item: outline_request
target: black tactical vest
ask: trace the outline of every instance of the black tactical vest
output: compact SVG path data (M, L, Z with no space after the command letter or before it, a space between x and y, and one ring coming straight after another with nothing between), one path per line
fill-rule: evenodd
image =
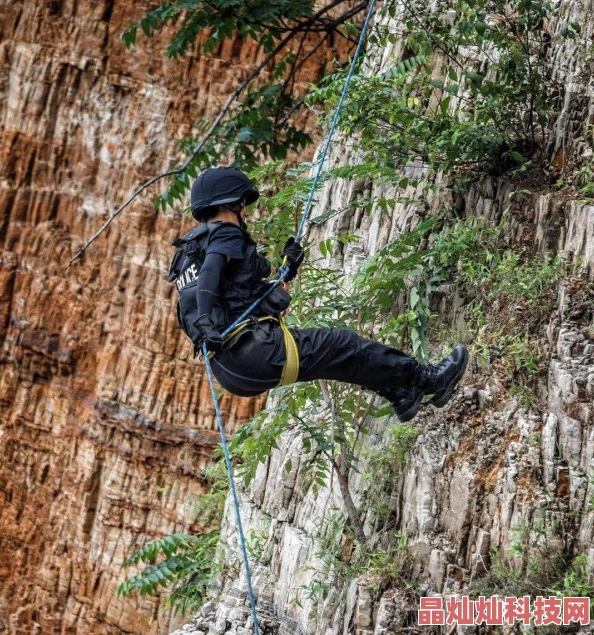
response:
M222 331L235 321L251 304L265 292L269 284L266 280L271 274L271 266L267 259L257 252L257 246L247 231L241 229L244 239L244 256L242 260L232 259L227 263L222 273L219 294L215 302L211 316L216 326ZM180 294L177 305L178 322L186 334L195 342L200 338L194 322L198 318L197 291L197 283L198 275L204 261L209 242L219 228L230 223L216 222L199 225L171 243L178 249L171 263L168 282L175 280ZM288 307L292 297L282 287L278 286L256 307L252 314L257 317L264 315L277 315Z

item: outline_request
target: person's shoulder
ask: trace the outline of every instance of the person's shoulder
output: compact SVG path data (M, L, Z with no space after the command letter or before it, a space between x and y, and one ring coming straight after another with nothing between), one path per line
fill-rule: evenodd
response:
M225 222L212 223L213 227L209 232L207 254L213 252L219 253L235 259L242 259L244 256L244 251L247 244L246 234L240 227L233 223Z
M223 239L238 239L245 240L247 232L243 230L237 225L231 222L217 221L213 223L209 223L209 237L211 242L214 239L220 240Z

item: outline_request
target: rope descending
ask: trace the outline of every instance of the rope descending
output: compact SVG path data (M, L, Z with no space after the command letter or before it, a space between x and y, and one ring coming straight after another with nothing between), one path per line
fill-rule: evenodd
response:
M254 630L255 635L259 635L260 631L246 545L245 537L241 520L240 509L224 427L207 348L204 342L202 349L215 410L216 418L219 429L221 440L234 506L242 556L245 569ZM330 128L317 163L315 174L309 194L295 238L296 243L300 240L306 222L311 210L315 193L332 138L337 127L342 107L361 52L377 0L371 0L358 42L341 94ZM285 259L277 276L270 285L269 289L259 298L255 301L222 333L223 338L229 333L242 321L249 316L261 301L277 286L284 280L289 271Z

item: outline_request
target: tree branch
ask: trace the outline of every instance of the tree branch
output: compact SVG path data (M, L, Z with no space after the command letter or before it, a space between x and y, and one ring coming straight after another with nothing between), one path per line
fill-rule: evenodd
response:
M419 25L427 35L434 44L453 62L457 65L464 70L466 70L463 64L453 56L449 53L435 37L433 33L429 30L415 11L407 4L406 0L402 0L404 6L409 12L411 16Z
M206 143L212 136L231 106L238 98L247 86L282 49L295 34L294 32L282 40L277 46L248 76L229 97L213 122L188 159L179 167L160 174L153 177L141 185L109 218L100 228L85 244L68 263L67 268L69 268L74 261L83 254L86 250L107 228L119 214L123 211L145 190L156 182L170 176L178 175L184 172L191 163L204 147Z
M365 545L367 540L359 514L351 495L348 480L350 469L349 463L346 456L346 449L343 443L339 443L341 456L341 464L339 465L334 456L329 456L333 469L337 476L343 499L346 509L350 525L356 538L361 545ZM331 409L333 424L335 420L340 426L342 438L345 438L345 430L344 423L336 409L335 400L331 397L326 380L318 380L320 385L324 401L330 406Z
M335 459L332 459L332 466L337 476L349 520L350 525L356 538L361 545L365 545L367 540L362 523L358 515L358 511L351 496L347 480L341 472L340 468L337 464Z
M228 98L213 122L188 159L179 167L154 176L137 188L129 198L120 206L76 253L70 260L66 268L67 270L109 226L139 195L152 185L166 177L179 175L184 172L195 158L202 150L217 128L233 104L240 96L252 81L276 56L298 34L306 30L322 16L336 6L347 0L334 0L304 22L299 24L294 30L285 37L247 77Z

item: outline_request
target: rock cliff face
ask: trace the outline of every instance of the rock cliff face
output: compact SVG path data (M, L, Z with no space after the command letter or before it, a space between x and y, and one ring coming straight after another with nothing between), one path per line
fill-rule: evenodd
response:
M233 42L207 59L195 52L180 62L169 62L163 53L164 39L145 42L135 51L126 52L118 34L145 9L129 0L85 0L77 2L3 0L0 4L0 344L0 631L13 634L54 633L162 633L171 630L169 610L159 608L160 600L115 599L114 590L123 577L120 563L150 539L176 531L193 531L191 502L205 487L200 473L218 441L207 382L176 324L173 287L166 282L172 239L184 232L187 222L178 214L157 214L151 205L155 190L139 200L69 271L63 265L138 183L178 161L177 143L200 115L214 113L261 56L256 46ZM224 397L221 403L230 432L257 410L259 401ZM313 78L332 53L312 58L308 72Z
M546 528L559 521L565 526L570 552L585 555L590 570L594 564L594 513L592 509L594 441L594 344L592 295L569 278L559 285L557 305L540 337L540 346L549 374L540 384L534 405L526 407L506 390L495 373L469 372L453 401L443 411L425 411L416 419L422 429L407 463L399 467L387 493L396 529L407 535L407 565L422 593L449 594L467 590L469 582L484 573L493 549L503 553L515 542L521 528L534 521ZM321 563L315 537L330 521L330 510L337 507L342 518L346 516L337 484L316 494L303 485L299 444L287 436L240 500L246 529L260 532L261 554L252 566L262 622L276 633L387 635L407 631L408 611L417 609L403 589L384 589L363 578L330 588L328 598L301 596L301 603L294 602L299 588L309 585ZM536 192L528 200L510 196L515 186L500 178L477 185L464 200L464 211L498 222L509 206L508 225L514 236L580 261L585 276L592 280L594 207ZM564 107L551 141L551 150L557 161L590 153L584 132L594 110L592 98L592 68L585 45L593 35L592 2L558 2L556 22L549 27L552 33L569 20L581 23L583 30L578 42L560 43L553 51L554 71L565 87ZM353 212L335 216L313 242L342 229L357 233L361 240L337 256L333 264L352 272L359 261L417 223L420 217L440 206L448 192L430 200L415 192L406 193L419 204L399 206L389 217L378 209L369 215ZM180 634L249 634L251 630L244 572L213 589L214 598ZM355 197L392 193L373 184L350 181L326 184L313 217L329 208L344 209ZM399 46L373 54L369 70L372 74L399 60ZM354 473L349 484L357 504L365 511L369 482ZM372 421L367 446L381 449L389 421ZM335 147L328 164L343 164L359 160L355 150ZM440 310L454 322L459 304L455 296L444 298ZM223 534L227 543L236 544L232 509L227 510ZM293 460L290 474L283 469L287 456ZM232 548L225 555L228 563L238 558ZM369 512L366 529L373 534Z

